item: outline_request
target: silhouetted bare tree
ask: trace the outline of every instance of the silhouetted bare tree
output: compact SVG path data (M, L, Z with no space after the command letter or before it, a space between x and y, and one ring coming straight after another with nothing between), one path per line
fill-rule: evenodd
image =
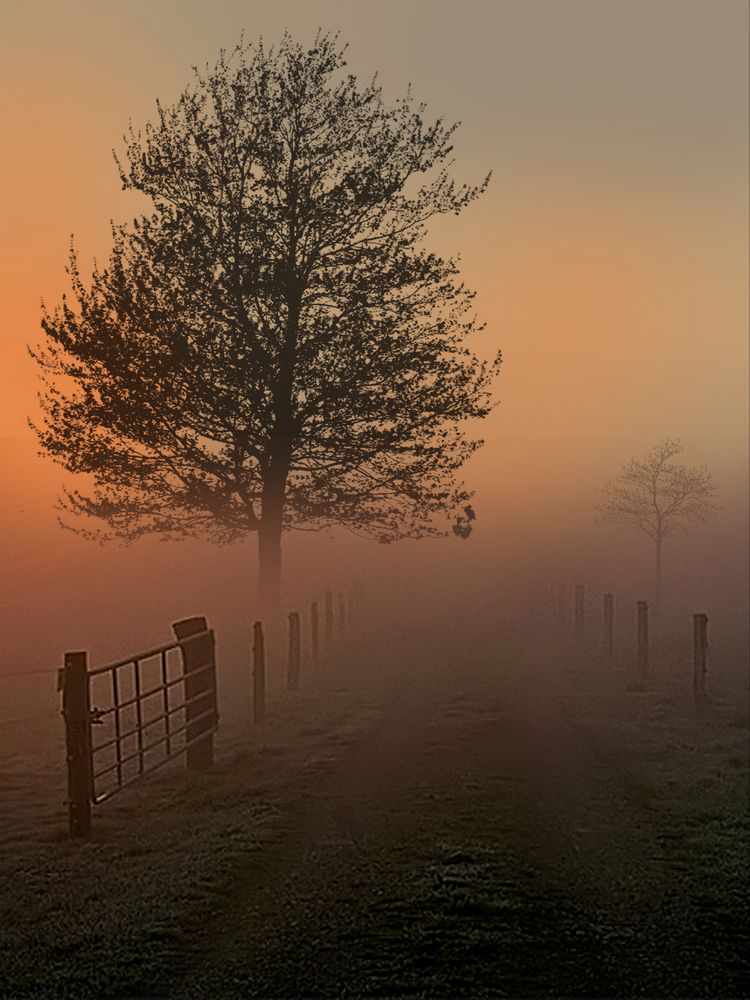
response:
M597 505L599 522L638 528L644 532L654 541L656 558L655 586L656 608L660 606L662 591L662 549L664 538L674 533L687 531L699 524L707 522L715 516L719 508L714 502L719 492L705 467L690 467L671 461L684 450L679 441L665 439L648 451L642 459L627 462L618 475L607 483L601 492L603 498Z
M343 70L347 63L335 37L320 35L308 50L286 36L276 49L243 44L202 73L171 108L158 105L158 118L142 132L129 131L119 167L123 186L148 196L152 209L129 226L114 226L111 260L85 283L73 251L69 268L76 302L43 313L44 344L32 352L42 369L44 419L37 431L42 450L70 471L91 474L93 488L65 492L60 509L101 519L98 538L204 534L224 542L258 532L261 590L274 601L279 595L282 529L339 525L382 540L449 533L468 534L468 492L455 473L481 442L466 436L464 421L487 415L500 358L482 362L465 344L478 325L454 259L444 259L422 247L427 222L437 214L458 213L484 191L490 177L477 186L459 186L448 176L455 125L427 121L409 94L387 106L376 82L363 86Z

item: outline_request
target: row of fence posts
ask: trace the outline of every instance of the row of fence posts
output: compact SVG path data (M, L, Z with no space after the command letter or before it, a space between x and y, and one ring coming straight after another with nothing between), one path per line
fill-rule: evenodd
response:
M265 636L263 623L258 620L253 624L252 661L253 719L255 725L263 726L266 722L267 662ZM299 691L302 658L302 617L299 611L293 611L288 614L288 651L286 685L288 691L292 693ZM319 604L313 600L310 605L310 656L313 667L319 667L322 661ZM333 591L328 591L325 596L323 622L323 649L329 654L334 644L335 600ZM338 594L338 634L343 637L353 612L353 596L350 592L348 612L346 599L343 594Z
M706 699L706 687L708 636L708 616L704 613L694 613L693 618L693 692L696 703ZM647 601L639 600L636 604L636 668L640 682L646 686L650 677L649 608ZM604 662L610 667L615 663L615 596L610 592L603 594L603 627L602 646ZM577 584L574 591L573 632L576 642L582 642L585 634L585 585ZM568 626L566 587L561 584L558 594L558 622L563 632Z
M165 657L167 649L180 648L183 664L184 703L171 709L165 699L165 713L157 717L157 721L184 709L185 754L187 770L204 770L213 764L213 734L218 721L214 637L204 617L183 620L173 625L176 640L161 647L95 670L89 670L86 651L65 653L63 669L59 673L58 688L62 693L62 711L65 727L69 833L74 837L87 836L91 830L92 806L101 800L95 793L94 753L101 747L94 747L91 726L99 721L100 710L91 707L89 682L92 676L130 666L134 669L135 695L122 704L135 707L137 726L126 737L137 736L139 754L144 754L143 731L155 723L141 718L141 700L165 691L177 682L167 682ZM342 638L354 615L355 593L350 591L348 606L344 594L338 594L338 623L336 623L334 592L329 590L325 595L323 621L323 641L321 645L318 601L310 604L310 653L313 666L320 666L324 652L329 656L335 645L334 625ZM252 661L253 722L258 726L266 723L266 651L263 624L257 620L253 626ZM298 611L288 613L288 653L286 687L292 693L299 689L302 660L302 617ZM156 655L162 656L163 684L152 690L142 692L138 663ZM206 722L204 707L199 701L208 693L211 697L213 716ZM119 702L114 694L115 722L115 744L120 740ZM166 758L171 759L168 730L167 736L156 744L167 743ZM361 596L357 591L357 604Z

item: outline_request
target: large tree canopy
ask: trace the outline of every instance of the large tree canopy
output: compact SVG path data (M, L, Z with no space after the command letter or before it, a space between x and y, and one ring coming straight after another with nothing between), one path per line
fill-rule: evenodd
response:
M376 82L363 86L345 71L346 62L335 38L320 35L309 49L286 37L276 49L244 44L197 77L172 108L158 105L158 118L141 131L130 130L118 163L123 185L149 197L152 211L127 226L114 226L111 259L86 281L73 254L70 267L75 298L42 315L46 341L33 352L43 372L41 448L70 471L91 474L92 488L68 491L61 501L65 510L99 519L103 534L130 540L150 532L165 537L196 533L226 542L258 530L262 568L272 589L278 586L281 530L339 525L382 540L442 534L471 496L455 473L481 442L467 437L464 421L487 415L500 358L482 361L465 344L477 327L470 293L460 281L456 259L444 259L423 246L428 221L437 214L461 212L487 185L458 186L449 174L454 125L428 120L409 94L389 106Z

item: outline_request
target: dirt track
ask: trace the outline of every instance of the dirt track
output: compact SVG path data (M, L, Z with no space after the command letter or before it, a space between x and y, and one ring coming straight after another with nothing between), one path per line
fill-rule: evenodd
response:
M391 687L381 720L334 765L315 774L288 814L282 834L248 857L224 901L200 928L193 928L172 976L151 995L189 1000L255 997L744 997L750 993L747 958L747 870L729 887L695 857L684 819L641 777L631 758L591 729L568 717L555 692L556 683L519 665L482 655L469 659L445 642L428 656L429 669L418 666Z

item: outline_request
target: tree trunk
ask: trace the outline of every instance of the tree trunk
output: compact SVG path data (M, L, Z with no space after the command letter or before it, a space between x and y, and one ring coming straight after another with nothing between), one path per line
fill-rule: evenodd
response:
M655 603L655 611L659 611L661 605L662 585L662 537L658 534L656 541L656 570Z
M280 365L278 381L274 389L274 423L269 450L269 461L264 476L261 504L261 521L259 529L259 593L263 613L272 619L277 615L281 600L281 540L286 489L292 457L294 431L293 408L293 381L301 298L301 288L295 279L290 278L287 293L287 317L285 337L279 359ZM290 249L289 270L293 273L296 249L294 244Z
M291 458L291 437L277 433L271 449L270 461L263 483L260 526L258 530L259 562L259 597L263 615L272 618L277 614L281 600L281 543L286 486Z
M273 614L278 610L281 599L281 519L275 523L264 518L258 531L259 574L258 579L260 604L262 615Z

